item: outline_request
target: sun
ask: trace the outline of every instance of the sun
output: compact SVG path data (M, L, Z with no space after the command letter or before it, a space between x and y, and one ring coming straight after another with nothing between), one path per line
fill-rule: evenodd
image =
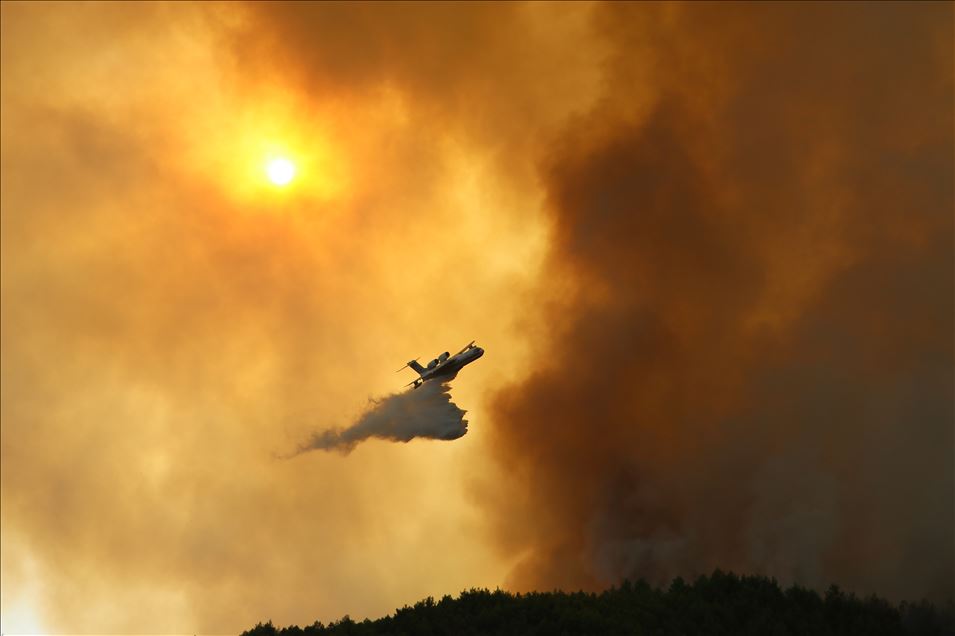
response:
M267 161L265 169L268 178L270 182L277 186L284 186L290 183L295 176L296 172L295 164L289 159L284 157L276 157Z

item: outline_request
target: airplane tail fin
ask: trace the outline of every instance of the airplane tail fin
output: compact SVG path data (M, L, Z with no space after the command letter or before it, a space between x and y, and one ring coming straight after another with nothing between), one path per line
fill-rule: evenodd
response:
M411 367L415 371L421 376L426 369L415 360L413 360L408 362L407 366Z

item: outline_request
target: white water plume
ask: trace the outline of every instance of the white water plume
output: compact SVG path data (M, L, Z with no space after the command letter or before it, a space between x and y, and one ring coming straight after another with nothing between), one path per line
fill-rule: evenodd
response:
M312 450L338 451L346 454L351 452L357 444L370 438L377 438L401 442L407 442L415 438L450 440L462 437L467 431L467 421L463 418L466 412L451 401L450 384L433 381L425 383L417 389L389 395L380 399L373 399L368 409L351 426L317 431L297 449L293 456Z

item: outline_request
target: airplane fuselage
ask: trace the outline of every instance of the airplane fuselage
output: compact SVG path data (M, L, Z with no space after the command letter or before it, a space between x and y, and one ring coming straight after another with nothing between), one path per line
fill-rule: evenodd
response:
M448 358L445 362L428 371L422 375L422 379L432 379L442 377L452 378L465 366L481 357L485 353L482 347L472 347L464 352Z
M481 357L484 353L483 348L475 346L448 358L442 362L430 368L426 368L419 372L420 376L413 384L416 388L426 381L437 379L438 380L445 381L453 379L462 368Z
M452 356L446 351L430 362L426 367L418 363L417 359L408 361L400 370L410 366L419 376L415 379L404 386L413 384L416 389L429 380L438 380L442 382L453 380L460 370L484 355L484 349L474 346L473 339L468 345Z

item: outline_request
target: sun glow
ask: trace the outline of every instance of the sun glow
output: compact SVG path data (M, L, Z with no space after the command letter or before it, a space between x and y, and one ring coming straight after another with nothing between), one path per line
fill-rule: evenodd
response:
M296 175L296 167L292 161L284 157L276 157L267 161L266 166L266 173L270 182L277 186L284 186L290 183Z
M274 210L279 206L337 199L348 191L350 158L349 147L338 126L340 114L333 106L303 111L302 105L285 91L274 89L260 89L251 100L247 96L213 92L191 119L187 139L188 172L218 186L223 194L248 211Z

